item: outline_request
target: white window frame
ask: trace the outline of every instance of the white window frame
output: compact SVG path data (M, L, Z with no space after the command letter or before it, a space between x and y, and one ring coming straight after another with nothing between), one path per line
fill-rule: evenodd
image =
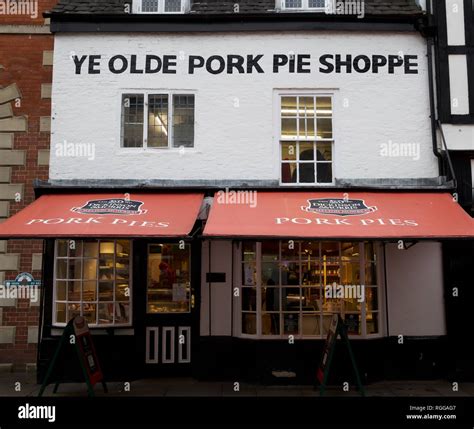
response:
M241 338L259 340L287 340L288 336L281 331L280 335L262 335L262 328L261 317L262 313L261 306L262 300L261 275L257 274L256 291L256 334L250 334L242 333L242 291L243 287L242 272L243 261L242 256L242 242L235 242L234 251L234 283L239 289L239 296L234 301L234 323L233 336ZM373 242L376 261L376 265L377 285L370 285L366 287L372 287L377 289L377 296L378 332L374 334L367 334L366 307L362 305L360 314L362 322L360 335L349 334L349 338L356 340L378 339L384 337L386 332L386 316L385 297L384 264L382 246L380 242ZM321 340L326 338L326 335L304 335L301 333L294 335L296 339L308 341L309 340ZM256 241L256 267L257 273L261 273L261 241ZM364 284L365 282L365 252L363 251L364 242L360 242L360 266L364 267L363 274ZM278 313L280 315L284 314L282 307L282 295L280 292L280 309ZM323 312L319 310L320 322L322 327L322 320ZM280 249L280 261L281 259L281 247ZM282 325L282 321L280 317L280 325ZM305 314L300 311L299 315ZM323 240L313 240L316 241L325 241Z
M337 138L337 131L335 117L335 108L337 95L335 90L317 90L294 89L290 90L279 90L275 91L274 103L275 109L274 117L275 129L275 143L278 148L277 152L279 185L283 187L312 187L316 186L321 187L332 187L335 185L337 172L336 165L336 153L335 149ZM330 97L332 100L332 107L333 111L332 116L332 139L319 139L315 138L314 142L332 142L332 182L324 183L317 182L317 171L315 171L315 182L311 183L300 183L299 181L295 183L284 183L282 179L282 168L281 145L283 140L281 138L281 99L286 96L291 97ZM297 139L286 141L289 143L293 140L295 143L299 140ZM315 158L314 162L316 165L317 161ZM300 163L297 159L296 164Z
M174 135L173 134L173 121L174 111L173 95L194 95L194 116L195 120L194 127L194 135L193 146L184 148L187 151L193 151L196 146L196 108L197 98L196 91L176 90L142 90L132 89L130 90L125 90L120 93L120 100L119 104L120 108L119 113L119 121L120 125L119 130L119 135L120 149L123 150L136 152L137 150L154 151L158 150L175 151L181 151L182 148L173 146ZM123 96L127 94L130 95L144 95L144 101L143 140L143 145L139 147L125 147L123 144L123 137L122 133L123 129L122 117L123 101ZM168 145L161 147L148 147L148 125L149 121L148 114L148 100L150 95L168 95Z
M133 0L132 9L133 13L136 14L184 14L190 11L190 0L181 0L181 10L178 12L166 12L164 6L166 1L162 0L159 0L158 5L158 11L154 12L142 12L142 0Z
M290 8L286 7L286 0L277 0L277 6L276 4L277 9L284 11L297 12L301 11L305 12L309 11L314 12L324 12L326 9L327 4L327 0L325 0L325 6L323 7L309 7L309 0L302 0L302 7L294 7Z
M133 240L126 240L130 242L129 269L130 269L129 278L129 288L130 292L129 307L129 323L117 324L114 323L110 324L88 324L90 328L99 329L120 328L133 326ZM57 246L60 239L56 239L54 245L54 262L53 267L54 273L53 277L52 318L52 326L60 328L67 326L68 321L65 323L60 323L56 322L57 312L57 303L65 303L67 312L67 307L70 301L65 299L65 301L56 299L57 285L57 263L58 259L71 259L68 257L57 257ZM114 242L114 248L116 248L116 244L119 239L98 238L93 240L99 241L99 247L101 241ZM85 301L82 300L82 275L81 278L81 298L80 302L81 306ZM115 312L115 304L121 301L116 301L115 296L115 285L114 287L114 314ZM97 271L99 268L100 253L97 259ZM97 295L97 300L97 301L92 302L98 306L100 303ZM84 260L83 256L80 258L70 258ZM114 253L114 265L115 263L116 253ZM79 241L87 241L87 239L80 239ZM74 239L64 239L70 241ZM97 285L97 293L98 295L98 283Z

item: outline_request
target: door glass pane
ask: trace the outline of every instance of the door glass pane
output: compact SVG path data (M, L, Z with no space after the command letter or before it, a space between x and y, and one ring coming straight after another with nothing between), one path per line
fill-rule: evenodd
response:
M264 287L262 290L262 310L271 312L272 311L280 311L280 289L276 287Z
M179 245L171 244L157 244L155 245L150 245L148 251L148 277L147 292L148 306L147 311L150 313L184 313L190 311L190 297L191 293L190 274L190 246L186 245L182 250Z

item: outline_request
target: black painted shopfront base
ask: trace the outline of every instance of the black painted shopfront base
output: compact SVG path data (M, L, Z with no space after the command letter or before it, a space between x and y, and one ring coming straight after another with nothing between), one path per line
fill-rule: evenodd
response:
M153 369L144 365L141 359L143 355L137 352L134 336L94 336L94 341L106 381L125 380L134 380L143 378L192 376L199 380L214 380L236 382L253 382L269 385L310 385L315 383L316 370L320 360L324 341L297 341L293 344L278 340L255 341L225 337L201 337L192 357L192 364L187 368L170 366ZM451 378L456 369L456 362L450 357L446 337L426 338L415 338L405 337L403 345L398 344L398 337L353 341L351 343L359 370L364 384L383 380L426 379L442 379ZM347 348L338 340L330 374L329 384L341 384L346 381L351 383L355 381ZM53 379L61 378L66 381L82 381L82 375L73 354L60 357L60 364L53 374ZM38 362L38 381L42 382L50 360L58 343L56 338L43 339L41 347L41 354L44 358Z
M287 342L270 340L257 341L229 338L205 337L201 339L199 360L195 365L195 377L204 380L212 380L247 381L265 384L299 385L314 384L316 376L316 370L320 360L324 341L301 341L291 345ZM427 338L413 338L405 337L403 345L398 344L397 337L350 342L351 343L364 384L382 380L426 379L448 378L450 364L445 337ZM339 384L347 381L352 383L354 378L349 355L345 346L338 341L329 379L329 384Z

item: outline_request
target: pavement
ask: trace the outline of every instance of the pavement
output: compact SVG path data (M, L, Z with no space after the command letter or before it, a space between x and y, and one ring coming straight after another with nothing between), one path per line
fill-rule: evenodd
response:
M311 386L267 386L255 384L241 383L237 390L233 382L204 382L189 378L159 378L107 383L109 393L105 394L100 384L95 387L96 396L131 397L230 397L238 396L255 397L293 396L298 397L319 396L319 392ZM453 391L453 384L445 380L430 380L426 381L412 380L410 381L383 381L364 386L366 391L366 396L373 397L459 397L474 396L474 382L459 383L458 391ZM36 383L35 373L1 373L0 378L0 397L37 397L40 388ZM58 394L53 394L53 384L47 387L44 396L65 397L76 397L87 396L87 389L85 383L68 383L59 385ZM329 386L325 396L336 397L360 396L355 387L351 386L349 392L343 391L342 386Z

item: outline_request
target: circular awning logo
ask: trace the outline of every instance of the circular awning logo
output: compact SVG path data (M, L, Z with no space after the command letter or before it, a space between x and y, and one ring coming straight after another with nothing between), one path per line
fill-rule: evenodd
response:
M301 208L303 211L327 215L342 216L360 216L372 213L378 210L376 206L370 207L366 205L364 200L353 199L324 198L326 199L309 199L308 202L309 206Z

